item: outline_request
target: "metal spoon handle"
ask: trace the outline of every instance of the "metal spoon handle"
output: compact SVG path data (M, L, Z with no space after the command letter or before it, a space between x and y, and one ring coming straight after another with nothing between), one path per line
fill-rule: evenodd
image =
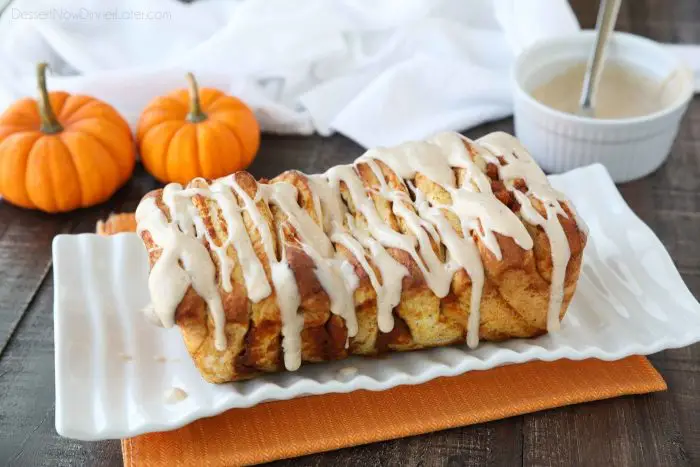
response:
M597 34L594 48L587 65L580 102L581 110L585 112L591 112L593 107L593 100L603 67L605 50L608 40L611 35L615 25L619 11L621 0L602 0L598 15L596 26Z

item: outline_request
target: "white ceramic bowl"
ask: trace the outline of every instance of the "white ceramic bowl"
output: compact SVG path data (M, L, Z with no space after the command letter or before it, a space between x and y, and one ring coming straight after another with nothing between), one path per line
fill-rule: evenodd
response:
M613 120L593 119L565 113L543 105L530 95L535 88L577 63L585 62L593 45L595 31L584 31L574 35L538 42L519 56L513 70L515 132L517 136L546 171L556 173L595 163L604 164L615 182L624 182L642 177L657 169L667 158L681 120L693 92L692 72L664 47L649 39L625 33L615 33L608 46L607 59L633 67L646 75L662 81L671 77L668 85L675 96L670 104L656 113L640 117Z

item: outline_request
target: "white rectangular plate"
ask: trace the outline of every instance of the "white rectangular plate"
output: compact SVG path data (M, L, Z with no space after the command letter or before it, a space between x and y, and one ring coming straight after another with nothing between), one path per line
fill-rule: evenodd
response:
M56 383L56 429L60 435L87 440L130 437L146 432L176 429L198 418L214 415L231 408L252 406L265 401L288 399L305 395L352 391L358 389L381 390L404 384L418 384L439 377L531 360L580 359L592 357L608 360L684 346L700 340L700 305L688 290L659 239L629 209L603 167L596 165L551 178L553 184L570 197L591 230L578 290L558 333L527 340L511 340L500 344L483 343L473 351L464 346L391 354L380 360L354 357L345 361L304 366L299 372L270 375L246 382L216 385L206 383L192 364L177 329L164 330L148 323L138 311L148 302L146 253L139 238L132 233L103 238L95 235L57 235L53 245L55 293L54 311ZM189 397L175 404L166 402L165 392L174 386L184 389ZM357 373L339 371L349 367L357 368Z

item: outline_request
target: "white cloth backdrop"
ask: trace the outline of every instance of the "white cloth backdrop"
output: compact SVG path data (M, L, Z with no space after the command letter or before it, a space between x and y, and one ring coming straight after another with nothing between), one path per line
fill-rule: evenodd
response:
M509 67L520 49L541 38L576 31L579 26L566 0L295 0L200 0L190 5L168 0L13 0L0 16L0 111L18 97L35 94L34 67L38 61L48 61L53 72L48 84L52 88L93 95L114 105L133 126L145 105L154 97L184 85L184 71L194 71L202 86L214 86L240 97L254 109L264 131L299 134L340 132L366 147L395 144L405 140L425 137L439 130L462 129L511 114Z

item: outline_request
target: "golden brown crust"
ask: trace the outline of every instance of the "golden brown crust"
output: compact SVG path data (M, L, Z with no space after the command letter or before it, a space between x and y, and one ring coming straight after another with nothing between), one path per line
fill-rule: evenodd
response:
M104 221L101 220L96 223L96 233L100 235L112 235L124 232L136 232L136 222L134 213L113 213Z
M367 273L358 261L343 245L334 244L337 255L351 263L359 280L354 299L359 329L357 334L348 340L348 331L342 318L330 312L330 299L314 272L314 262L304 250L298 235L282 210L257 198L256 204L264 220L274 234L275 253L279 257L283 250L297 283L301 300L299 312L305 318L301 337L303 362L318 362L346 358L349 354L371 355L394 350L411 350L465 342L473 282L463 269L454 274L449 294L441 299L433 293L411 255L402 249L386 248L391 256L408 270L409 274L404 278L400 304L394 309L395 326L390 333L378 332L376 294ZM283 370L281 327L281 316L274 293L255 304L249 299L234 247L229 246L227 254L236 264L231 274L232 291L228 292L219 287L226 314L227 349L224 353L214 350L213 323L204 301L190 288L177 309L175 318L192 358L205 379L215 383L247 379L263 373ZM480 340L499 341L514 337L532 337L545 333L552 271L552 261L549 240L543 229L523 221L534 242L532 250L523 250L512 238L496 234L502 256L499 260L483 243L479 235L471 235L479 248L486 275L480 307ZM575 290L587 236L579 229L568 206L563 202L568 217L558 216L572 251L564 283L564 300L561 310L563 316ZM308 177L296 171L288 171L265 183L288 182L297 188L297 202L318 225L322 224ZM226 226L216 202L201 196L194 196L194 203L214 243L221 246L227 235ZM271 284L271 271L260 233L244 208L243 220L255 251ZM378 213L391 228L398 232L409 232L403 220L393 213L391 201L377 194L371 196ZM431 202L450 204L450 194L423 175L418 174L412 182ZM498 171L487 167L494 194L516 213L520 207L498 178ZM367 191L379 189L380 180L367 164L360 163L355 167ZM405 183L385 164L378 162L385 184L410 196ZM256 200L258 184L249 173L239 172L233 176L250 199ZM362 214L357 211L345 185L340 182L341 197L356 225L363 228L366 224ZM147 230L140 234L148 250L151 266L157 261L161 250L152 240ZM451 211L445 211L446 216L459 235L463 235L459 221ZM162 201L162 189L149 194L165 214L169 215ZM438 257L445 259L445 247L433 239L432 246ZM461 186L465 179L462 169L455 169L456 179ZM367 260L377 277L382 278L380 272L368 254ZM546 212L536 199L532 205L546 218ZM217 273L221 272L216 255L211 258L217 265ZM241 197L234 193L240 207L244 204ZM190 186L208 183L199 179Z

